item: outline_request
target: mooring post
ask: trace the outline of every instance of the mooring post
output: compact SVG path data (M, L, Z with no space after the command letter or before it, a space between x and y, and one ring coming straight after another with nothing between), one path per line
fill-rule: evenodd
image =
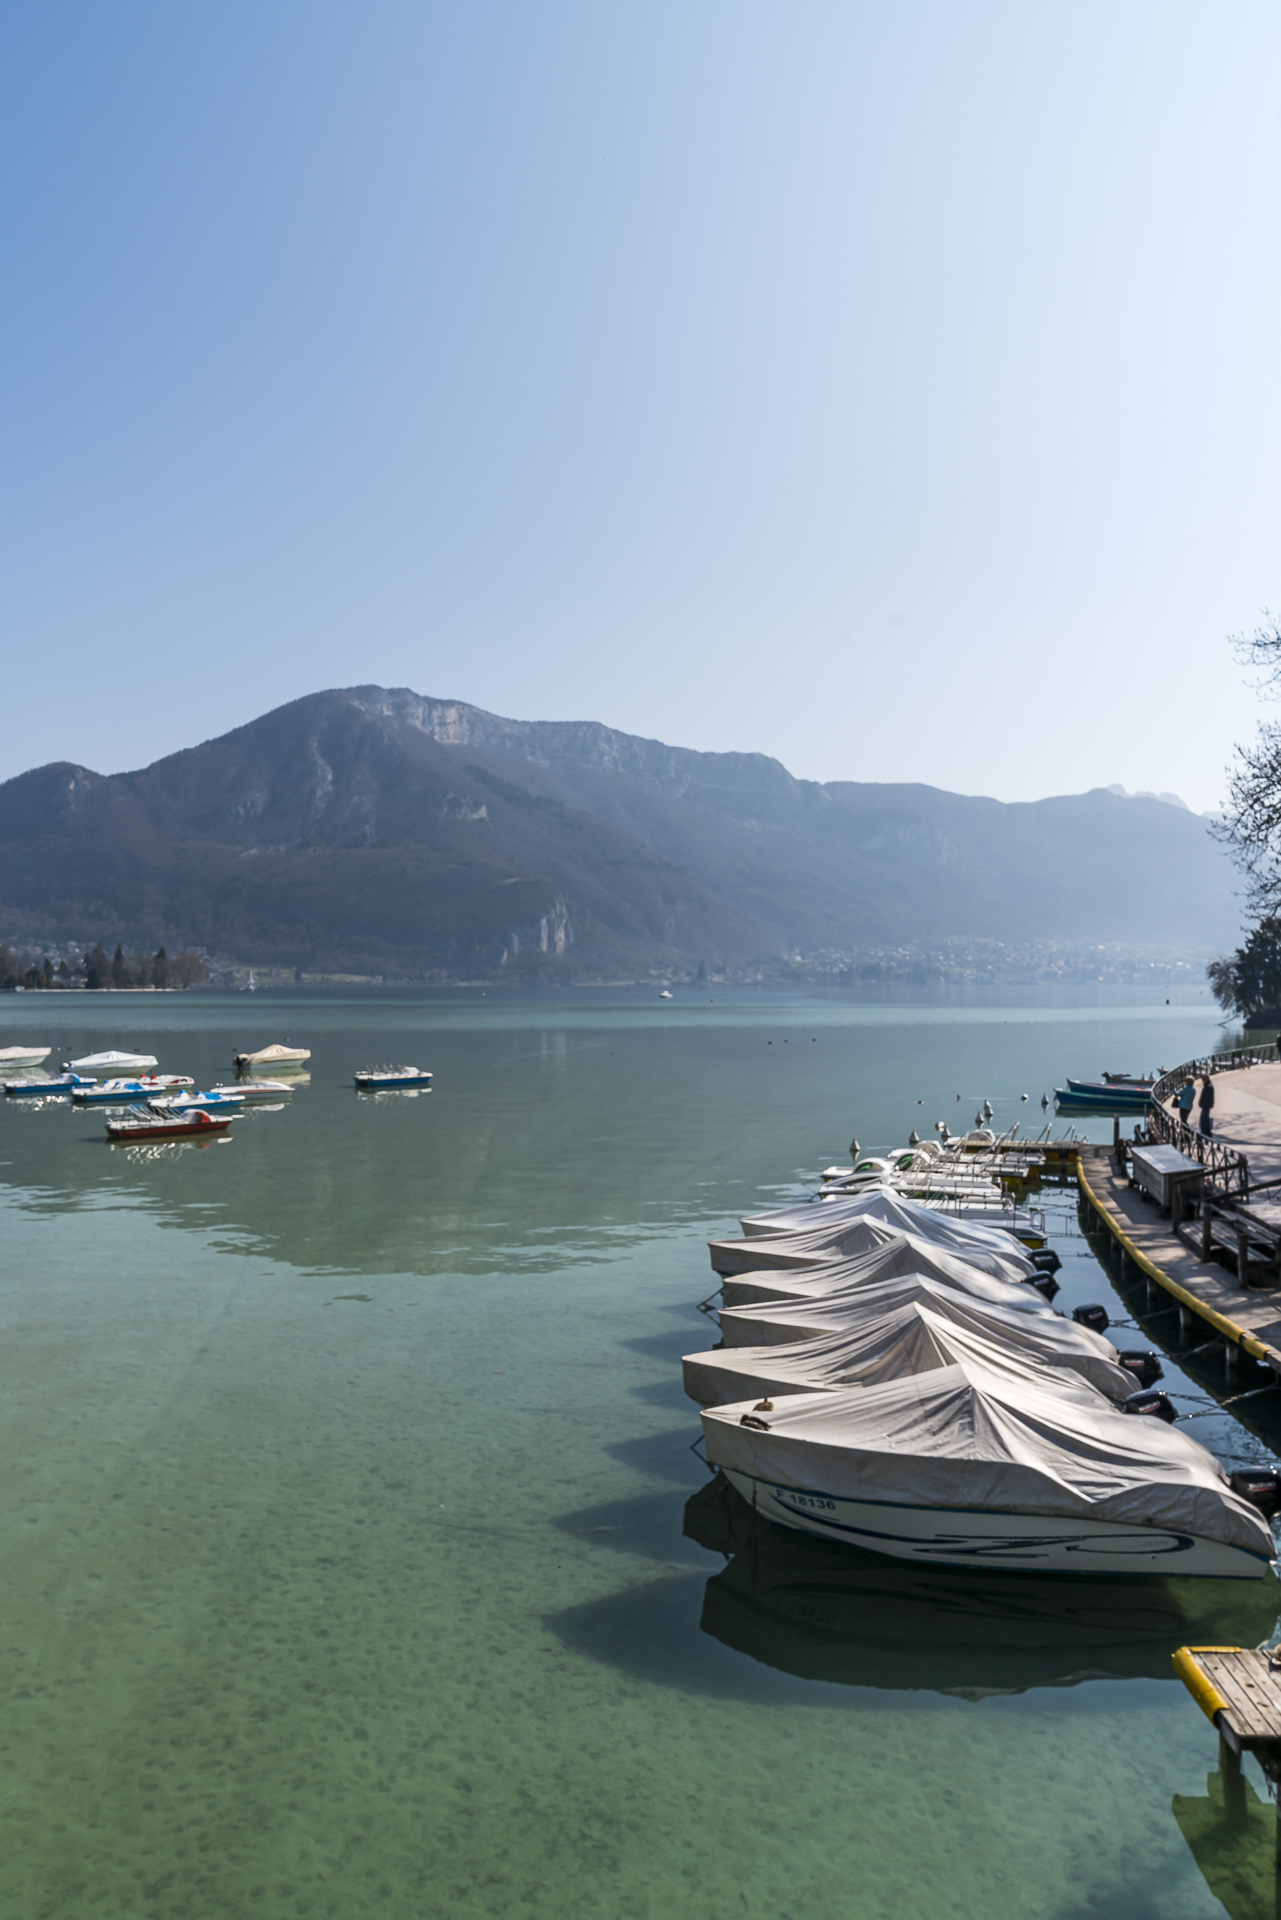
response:
M1178 1322L1181 1337L1186 1336L1191 1328L1191 1311L1181 1303L1178 1309Z
M1225 1374L1227 1379L1234 1382L1238 1378L1239 1364L1239 1349L1236 1342L1229 1338L1225 1338L1224 1346L1225 1364Z
M1220 1728L1219 1739L1219 1769L1223 1787L1225 1816L1230 1826L1240 1826L1245 1824L1247 1817L1247 1807L1240 1752L1234 1749ZM1278 1866L1281 1871L1281 1830L1278 1834Z

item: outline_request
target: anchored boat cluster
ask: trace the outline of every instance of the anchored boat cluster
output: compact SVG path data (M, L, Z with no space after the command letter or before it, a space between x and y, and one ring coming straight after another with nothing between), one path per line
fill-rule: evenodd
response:
M853 1170L828 1169L815 1202L742 1219L742 1237L709 1243L719 1288L705 1306L719 1318L721 1345L683 1359L685 1389L701 1407L707 1459L760 1516L802 1532L917 1563L1077 1574L1180 1575L1258 1579L1270 1573L1276 1552L1267 1516L1281 1501L1281 1483L1272 1472L1229 1473L1204 1447L1172 1425L1174 1407L1153 1385L1162 1371L1155 1353L1113 1346L1104 1307L1078 1307L1070 1319L1054 1309L1056 1255L1046 1247L1042 1220L1012 1203L1038 1173L1071 1164L1079 1143L1040 1141L1029 1147L981 1128L958 1142L913 1144L880 1162L861 1160L855 1142Z

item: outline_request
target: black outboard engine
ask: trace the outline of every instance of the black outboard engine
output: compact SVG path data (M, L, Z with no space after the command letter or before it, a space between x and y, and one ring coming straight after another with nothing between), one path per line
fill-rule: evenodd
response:
M1072 1311L1071 1317L1073 1321L1101 1335L1107 1332L1110 1322L1106 1309L1101 1304L1088 1304L1079 1306Z
M1264 1468L1253 1468L1229 1472L1229 1482L1233 1490L1269 1518L1281 1511L1281 1475L1276 1470Z
M1170 1399L1164 1392L1147 1390L1130 1394L1122 1404L1122 1410L1128 1414L1155 1417L1173 1425L1179 1417Z
M1056 1294L1060 1291L1059 1284L1051 1272L1037 1272L1029 1276L1027 1283L1040 1293L1048 1301L1052 1301Z
M1030 1257L1033 1264L1039 1271L1052 1274L1057 1273L1060 1269L1062 1263L1059 1255L1051 1247L1030 1252Z
M1156 1353L1150 1350L1120 1350L1118 1354L1118 1364L1135 1378L1141 1388L1149 1388L1164 1375L1162 1364Z

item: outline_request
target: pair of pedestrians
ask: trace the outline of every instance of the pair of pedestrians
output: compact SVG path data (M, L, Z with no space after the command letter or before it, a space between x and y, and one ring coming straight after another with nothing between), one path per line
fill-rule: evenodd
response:
M1193 1106L1197 1106L1199 1129L1208 1136L1213 1131L1213 1112L1215 1093L1211 1076L1207 1074L1202 1077L1199 1096L1192 1075L1187 1076L1175 1095L1175 1104L1184 1123L1190 1126Z

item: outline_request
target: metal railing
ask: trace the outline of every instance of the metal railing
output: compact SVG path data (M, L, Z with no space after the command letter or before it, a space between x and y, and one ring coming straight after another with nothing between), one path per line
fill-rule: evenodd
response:
M1161 1076L1154 1084L1147 1119L1148 1138L1167 1143L1205 1167L1217 1197L1248 1196L1250 1182L1248 1157L1238 1149L1233 1149L1192 1127L1163 1104L1187 1079L1224 1073L1278 1061L1278 1047L1274 1043L1223 1051L1188 1061Z

